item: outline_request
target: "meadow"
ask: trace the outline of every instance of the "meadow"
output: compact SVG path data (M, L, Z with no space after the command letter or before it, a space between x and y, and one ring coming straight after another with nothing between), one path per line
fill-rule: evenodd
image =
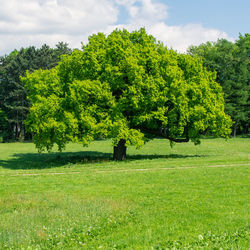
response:
M182 249L186 248L199 249L249 249L249 204L250 138L233 138L228 140L211 138L203 138L201 145L195 146L191 143L176 144L172 149L167 140L158 139L148 142L140 151L132 147L128 147L128 159L123 162L112 161L112 143L108 140L95 141L86 148L76 144L69 144L64 153L55 152L38 154L32 143L0 143L0 249L168 249Z

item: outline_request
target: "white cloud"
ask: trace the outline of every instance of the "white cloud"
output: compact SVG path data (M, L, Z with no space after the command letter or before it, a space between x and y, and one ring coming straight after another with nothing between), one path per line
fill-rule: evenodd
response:
M131 31L141 27L145 27L149 33L153 35L163 42L168 46L183 52L191 44L195 45L210 40L216 40L219 38L225 38L230 39L226 33L218 30L205 28L200 24L188 24L181 26L171 26L167 25L168 9L166 5L155 0L62 0L0 0L0 55L7 53L16 48L25 47L32 45L41 46L44 42L51 46L55 45L58 41L64 41L69 43L71 47L81 47L81 41L86 42L89 35L101 31L107 33L111 32L114 28L126 28ZM128 14L128 19L127 23L122 23L122 20L118 20L119 12L119 8L124 8Z
M98 1L100 0L21 0L0 0L0 54L6 53L15 48L19 48L23 46L36 45L40 45L44 43L51 45L55 45L55 39L57 39L56 43L63 40L70 43L72 46L76 46L76 39L82 38L78 43L78 48L80 45L82 40L86 41L87 37L93 32L95 32L105 28L110 25L116 23L118 16L118 10L112 1L106 0Z
M167 5L150 0L142 0L138 1L134 0L116 0L116 4L117 3L124 6L127 10L130 16L130 18L129 22L133 23L135 20L137 24L144 26L147 24L154 23L163 20L167 18Z
M226 33L218 30L209 28L205 28L200 24L189 24L181 26L169 26L162 22L155 24L147 29L150 33L166 44L170 48L172 48L181 52L185 52L187 48L191 45L198 45L205 42L210 41L215 41L218 39L224 38L229 40L233 40Z
M16 0L0 0L1 9L0 28L0 32L3 33L51 34L51 32L59 34L76 34L90 32L94 29L98 28L102 28L117 21L118 12L113 3L107 0L97 1L99 0L42 0L24 0L20 1Z

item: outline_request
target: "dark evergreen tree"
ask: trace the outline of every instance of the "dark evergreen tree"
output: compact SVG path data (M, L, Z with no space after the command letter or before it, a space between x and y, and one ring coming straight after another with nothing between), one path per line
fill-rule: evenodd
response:
M235 62L236 73L238 85L242 85L242 86L239 90L239 94L243 97L239 99L239 108L241 112L238 115L239 120L238 124L237 124L243 133L248 133L248 131L250 123L250 94L249 96L250 90L250 34L245 34L244 36L240 35L239 40L236 41L236 44L237 48L235 52L235 55L237 59L236 64Z

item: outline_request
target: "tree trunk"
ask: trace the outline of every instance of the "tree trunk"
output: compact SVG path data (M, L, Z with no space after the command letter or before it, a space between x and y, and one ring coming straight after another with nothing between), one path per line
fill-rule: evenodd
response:
M118 145L116 146L114 146L113 155L113 159L119 161L125 160L126 158L126 151L127 147L125 146L126 140L122 139L118 142Z
M236 121L234 125L233 136L236 137L237 127L237 123Z
M22 140L23 142L25 138L25 134L24 130L25 132L24 128L24 124L21 124L20 127L20 131L18 140L22 142Z
M16 142L18 139L18 132L19 128L18 127L18 123L16 123L15 126L15 138L14 138Z

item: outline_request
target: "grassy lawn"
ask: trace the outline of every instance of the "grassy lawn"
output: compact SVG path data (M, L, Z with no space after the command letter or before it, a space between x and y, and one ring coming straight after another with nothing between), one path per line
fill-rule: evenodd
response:
M249 249L249 202L250 138L238 138L226 141L222 139L203 139L201 145L195 146L191 143L178 144L171 149L167 140L155 139L138 151L132 147L128 149L128 160L121 162L112 161L112 148L111 141L96 141L86 148L76 144L70 144L64 153L38 154L32 143L20 143L0 144L0 249L63 249L132 249L200 248L211 249L238 249Z

